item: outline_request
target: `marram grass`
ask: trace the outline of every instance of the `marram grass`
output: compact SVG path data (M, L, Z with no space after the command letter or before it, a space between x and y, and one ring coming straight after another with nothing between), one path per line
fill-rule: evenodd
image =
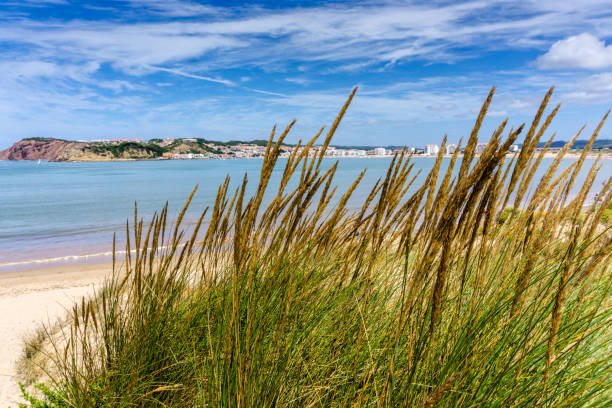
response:
M321 166L322 157L355 92L350 96L316 154L310 154L315 138L287 159L277 191L267 185L293 121L277 139L272 131L254 196L245 195L247 179L233 192L227 179L220 187L214 204L187 236L180 224L191 197L174 226L168 224L166 207L146 224L136 214L128 227L128 255L124 263L114 265L114 275L95 296L74 307L72 323L54 344L51 390L46 391L49 406L92 407L326 407L330 406L487 407L602 407L612 401L612 276L610 267L612 230L599 222L612 201L610 179L592 206L583 206L601 162L596 159L583 186L574 185L600 124L581 157L562 173L556 170L571 141L539 181L531 179L542 157L535 149L559 107L543 118L552 88L529 126L508 130L504 120L481 155L475 155L477 138L494 91L486 99L460 161L455 153L445 174L440 173L441 154L422 186L413 186L415 173L409 154L398 154L357 211L345 206L364 174L343 191L334 186L335 165L325 171ZM524 149L516 156L506 154L518 136L525 134ZM273 197L263 206L264 192Z

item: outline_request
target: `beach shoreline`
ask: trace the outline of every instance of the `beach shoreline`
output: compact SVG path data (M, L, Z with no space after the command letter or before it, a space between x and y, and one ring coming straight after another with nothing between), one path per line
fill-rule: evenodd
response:
M0 273L0 346L0 403L0 407L17 407L21 399L19 382L23 381L18 372L17 364L22 355L25 338L36 330L42 324L51 325L63 317L73 304L85 296L91 295L102 283L105 277L110 275L112 268L111 263L101 263L48 267Z
M242 160L263 160L263 157L228 157L218 158L213 158L174 159L150 158L117 158L101 160L102 159L52 161L44 160L45 162L58 163L105 163L128 162L158 162L189 161ZM326 155L324 159L391 159L395 156L392 154L384 155L345 156ZM609 151L599 152L589 151L586 156L587 159L595 159L601 155L601 159L612 159L612 155ZM582 151L576 152L568 152L564 155L564 159L577 159L581 157ZM549 151L544 153L543 158L556 158L558 151ZM415 154L413 158L429 158L436 159L438 154L429 155L421 154ZM18 160L4 159L0 159L0 162L7 161L25 161L36 162L36 159L22 159ZM520 152L507 152L505 156L514 156ZM443 158L451 158L453 154L443 154ZM281 155L280 158L287 159L289 155ZM462 152L457 156L460 158L464 157ZM481 156L477 153L475 157Z

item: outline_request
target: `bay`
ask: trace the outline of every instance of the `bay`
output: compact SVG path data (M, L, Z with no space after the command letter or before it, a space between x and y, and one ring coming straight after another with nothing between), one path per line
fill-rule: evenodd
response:
M39 165L33 161L0 161L0 272L29 267L33 265L78 262L95 262L107 258L112 247L112 238L115 231L121 246L125 232L125 221L133 218L134 202L138 203L139 214L147 220L168 201L170 218L176 217L194 186L200 185L186 218L187 223L194 222L206 206L212 206L219 186L226 176L230 176L232 189L238 186L246 173L249 181L247 195L255 191L262 163L261 159L238 159L234 160L138 161L118 162L43 162ZM349 203L349 207L359 206L376 181L384 177L391 158L341 158L333 184L339 188L337 196L346 190L363 169L367 168L366 174ZM413 173L422 170L411 189L415 190L424 182L425 176L434 164L434 158L418 157L413 159L415 166ZM591 196L601 189L601 184L612 175L612 160L604 159ZM267 200L278 185L286 159L280 159L272 178ZM581 186L594 159L587 159L575 186ZM545 158L533 179L539 179L553 159ZM337 159L323 159L322 169L329 168ZM576 159L564 159L560 171ZM448 166L449 159L444 159L441 172Z

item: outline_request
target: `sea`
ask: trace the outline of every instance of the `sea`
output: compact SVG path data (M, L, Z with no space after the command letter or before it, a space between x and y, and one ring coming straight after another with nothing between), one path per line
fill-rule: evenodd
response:
M213 206L218 187L229 175L231 188L237 188L246 173L248 181L246 194L254 194L262 164L262 159L234 159L230 160L191 160L96 162L70 162L0 161L0 272L34 269L74 263L97 263L109 261L111 255L113 234L117 235L118 249L124 245L126 220L133 220L135 202L140 216L147 220L168 201L170 220L175 219L193 188L199 186L185 219L186 225L193 224L207 206ZM358 208L377 180L384 177L391 158L346 158L340 159L333 185L338 186L338 196L349 187L363 169L367 171L347 206ZM435 158L421 157L413 159L414 167L413 174L420 173L411 188L415 190L424 182L425 176L434 164ZM593 200L605 181L612 175L612 160L604 159L589 200ZM270 183L269 192L263 201L269 200L279 183L286 159L280 159ZM584 167L576 182L576 189L581 186L594 159L587 159ZM537 182L553 159L545 158L533 179ZM338 160L323 159L322 167L326 169ZM564 159L560 171L577 159ZM441 172L447 167L450 159L444 159Z

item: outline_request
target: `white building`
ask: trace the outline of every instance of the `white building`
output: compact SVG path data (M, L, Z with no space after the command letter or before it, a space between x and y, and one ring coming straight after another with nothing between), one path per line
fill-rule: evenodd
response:
M438 145L436 144L427 144L425 147L424 155L434 155L438 154L440 150Z
M512 152L518 152L520 150L518 145L513 144L513 145L510 146L509 151Z
M336 147L329 146L326 151L325 154L328 156L343 156L343 150L339 149L334 148Z
M387 153L385 148L381 147L376 147L374 150L374 155L379 156L385 156Z
M352 157L365 156L366 154L367 153L363 150L351 149L344 151L344 156Z
M445 154L448 155L453 155L457 148L457 145L452 143L445 145Z
M479 154L483 153L487 145L488 144L482 143L478 143L475 149L475 153L478 154Z

